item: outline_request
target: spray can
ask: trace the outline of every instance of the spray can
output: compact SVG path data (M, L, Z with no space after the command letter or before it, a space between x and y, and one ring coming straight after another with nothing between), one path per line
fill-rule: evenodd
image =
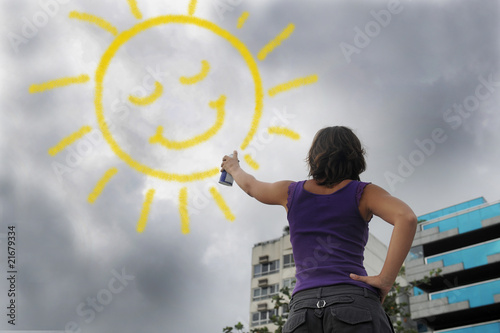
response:
M219 181L220 184L228 186L232 186L234 180L232 176L224 170L221 173L221 175ZM233 156L233 154L227 155L232 158Z

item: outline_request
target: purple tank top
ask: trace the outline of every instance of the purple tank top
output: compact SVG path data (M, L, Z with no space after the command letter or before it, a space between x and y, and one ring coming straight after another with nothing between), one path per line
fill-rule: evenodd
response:
M331 194L327 195L314 194L304 189L305 180L289 184L287 205L290 236L296 268L296 283L293 293L306 289L337 284L349 284L369 288L378 294L378 289L363 282L352 280L349 276L350 272L362 276L367 276L363 263L365 246L368 239L368 224L362 217L359 211L359 201L367 182L352 181L342 188Z

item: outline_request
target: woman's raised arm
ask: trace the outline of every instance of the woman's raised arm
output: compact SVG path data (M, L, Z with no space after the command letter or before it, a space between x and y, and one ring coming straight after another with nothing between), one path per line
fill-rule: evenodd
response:
M243 190L252 197L265 204L274 205L281 205L286 208L288 193L288 187L292 181L280 181L272 183L264 182L257 180L253 175L249 174L242 169L239 164L237 151L234 150L233 157L228 156L224 156L222 164L221 163L222 170L226 170Z

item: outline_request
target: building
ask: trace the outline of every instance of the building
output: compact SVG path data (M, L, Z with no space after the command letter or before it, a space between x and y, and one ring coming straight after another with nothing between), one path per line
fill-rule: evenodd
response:
M500 332L500 202L488 203L481 197L427 214L420 216L416 235L406 262L406 277L408 281L422 281L413 291L413 295L410 299L411 318L419 323L419 332L480 333ZM433 270L441 270L440 274L425 282L421 280Z
M273 333L276 327L270 320L271 316L285 313L289 310L286 308L279 309L279 313L274 309L274 305L272 301L272 297L278 294L280 289L286 286L292 291L295 284L295 267L290 239L290 236L286 230L282 237L268 241L255 244L252 251L251 303L250 306L250 328L253 329L265 326ZM364 262L368 275L375 275L379 273L383 265L387 251L387 246L371 235L370 236L365 251L365 258Z

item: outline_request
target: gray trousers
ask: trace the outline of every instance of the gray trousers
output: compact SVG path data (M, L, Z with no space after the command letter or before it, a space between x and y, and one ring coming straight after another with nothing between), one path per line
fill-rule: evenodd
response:
M352 285L343 284L316 288L300 291L293 295L290 304L290 310L288 319L283 328L283 333L348 333L352 332L359 333L390 333L394 332L392 324L382 307L379 296L369 289Z

